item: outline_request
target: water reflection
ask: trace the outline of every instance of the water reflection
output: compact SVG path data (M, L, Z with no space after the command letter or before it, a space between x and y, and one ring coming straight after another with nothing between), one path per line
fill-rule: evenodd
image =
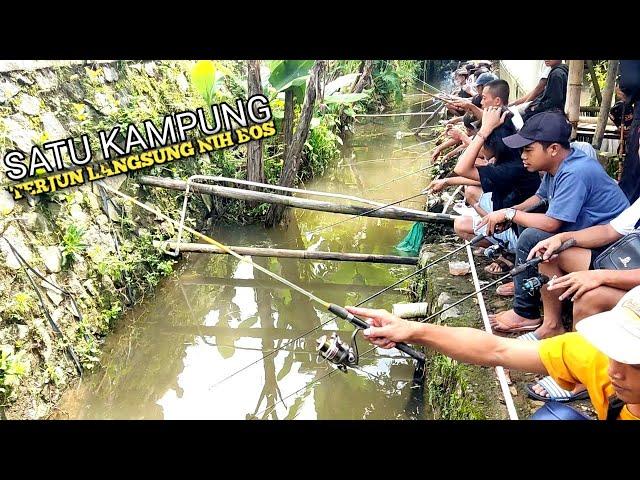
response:
M258 361L263 356L328 321L322 328L348 339L353 328L346 322L331 320L332 315L300 294L287 288L250 266L231 257L193 254L183 263L181 273L162 282L154 297L134 309L107 340L101 369L87 378L62 406L72 418L293 419L425 418L423 390L411 387L415 364L396 351L377 350L361 359L361 369L332 373L332 365L316 362L315 341L323 332L317 331L296 340L278 352ZM296 210L286 230L276 229L266 230L260 226L218 227L211 234L227 244L367 253L394 254L393 248L410 229L410 223L363 217L322 231L316 229L347 217L334 214ZM427 161L409 150L393 151L419 142L412 136L398 140L393 136L397 130L408 130L417 116L363 127L361 136L354 137L362 146L347 145L342 162L349 168L336 167L307 188L357 195L398 175L422 167ZM347 262L318 262L292 259L256 258L252 260L334 303L355 304L411 271L413 267ZM396 199L421 190L425 181L410 177L366 193L367 198ZM406 300L400 292L391 292L376 299L372 307L389 309L392 303ZM222 379L254 362L253 366L217 385ZM395 158L388 162L366 162L378 158ZM370 347L360 338L361 352Z

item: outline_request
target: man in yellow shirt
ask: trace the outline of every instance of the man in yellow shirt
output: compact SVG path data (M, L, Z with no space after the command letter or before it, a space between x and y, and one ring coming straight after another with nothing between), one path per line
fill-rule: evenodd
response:
M422 344L460 361L487 366L499 366L552 376L562 388L571 389L579 382L585 385L599 419L607 419L608 411L611 419L640 420L640 286L626 293L613 309L584 319L576 325L577 332L568 333L536 342L496 336L473 328L451 327L403 320L384 310L347 307L350 312L367 320L372 326L363 331L364 336L373 344L386 349L395 347L395 342ZM610 408L623 403L622 410Z

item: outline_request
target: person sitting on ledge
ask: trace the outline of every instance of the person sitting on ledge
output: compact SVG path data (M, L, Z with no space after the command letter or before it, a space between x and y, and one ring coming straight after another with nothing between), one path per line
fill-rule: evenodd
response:
M376 346L386 349L394 348L397 342L424 345L459 361L486 366L501 366L512 369L551 376L564 388L571 389L578 383L584 383L599 420L640 420L640 287L636 287L626 294L612 310L598 314L583 320L577 325L577 332L567 333L537 342L533 342L496 336L474 328L454 327L404 320L384 310L348 307L348 311L365 319L371 326L363 331L364 337ZM573 411L572 419L585 418L569 407L562 406Z

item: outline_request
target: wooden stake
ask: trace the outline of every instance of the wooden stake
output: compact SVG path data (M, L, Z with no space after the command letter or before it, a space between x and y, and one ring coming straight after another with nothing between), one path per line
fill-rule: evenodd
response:
M607 124L615 87L615 80L617 73L619 61L617 60L609 60L608 64L607 77L600 107L599 118L592 142L594 148L599 150L601 146Z

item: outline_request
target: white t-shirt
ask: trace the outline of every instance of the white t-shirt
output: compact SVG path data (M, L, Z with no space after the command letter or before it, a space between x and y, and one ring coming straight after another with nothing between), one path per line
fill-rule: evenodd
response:
M545 65L544 61L541 61L541 64L539 68L538 77L540 79L547 79L552 68Z
M635 231L635 226L640 219L640 198L638 198L632 205L625 210L617 217L610 222L610 226L615 230L622 235L627 235Z
M521 129L524 124L524 122L520 113L517 106L513 107L508 107L508 108L513 114L512 118L511 119L514 126L518 131Z

